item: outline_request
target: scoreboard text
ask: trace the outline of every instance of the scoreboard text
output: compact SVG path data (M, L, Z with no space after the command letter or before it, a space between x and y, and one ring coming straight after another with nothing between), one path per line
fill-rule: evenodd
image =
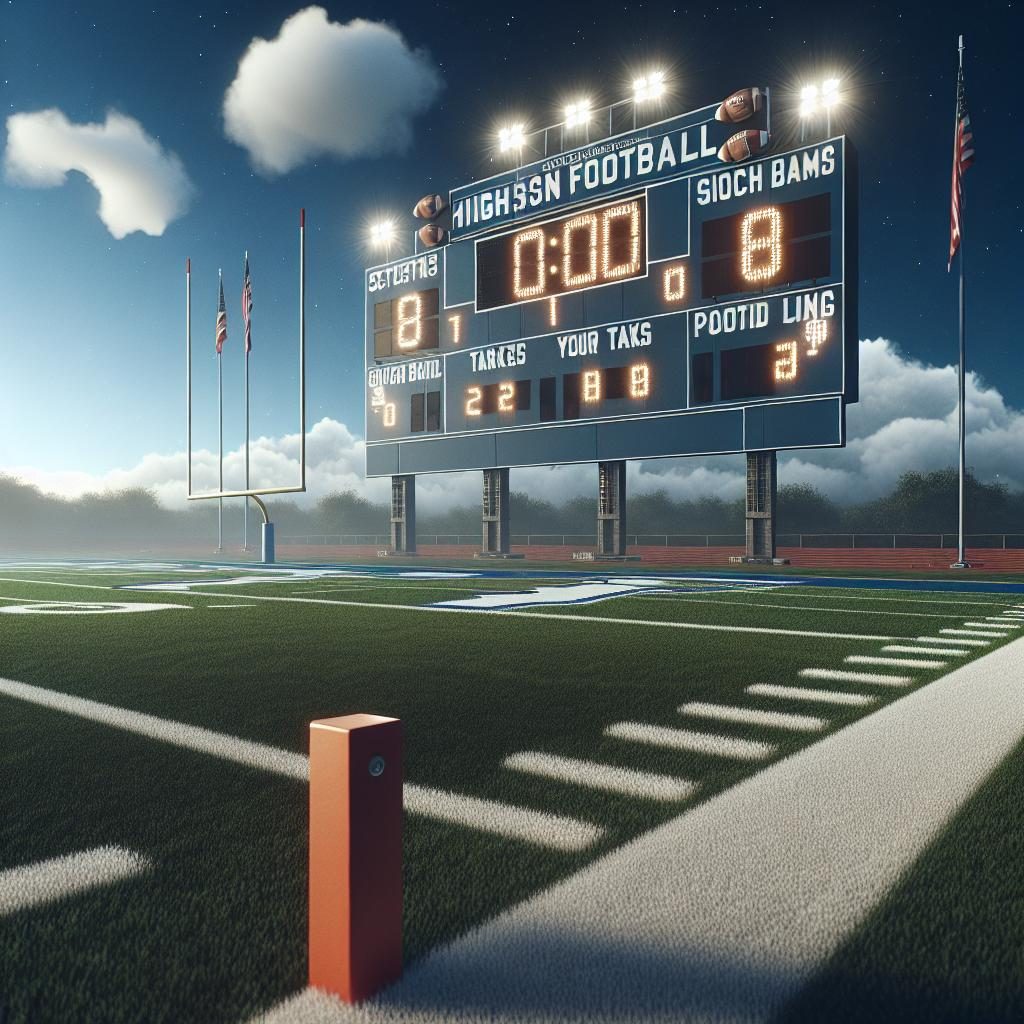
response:
M856 400L855 156L845 139L837 138L736 164L707 163L641 187L616 177L612 188L572 209L548 208L536 215L460 233L444 247L367 271L366 311L367 473L373 475L843 445L846 403ZM671 138L670 122L631 135ZM704 126L697 114L682 116L688 132Z

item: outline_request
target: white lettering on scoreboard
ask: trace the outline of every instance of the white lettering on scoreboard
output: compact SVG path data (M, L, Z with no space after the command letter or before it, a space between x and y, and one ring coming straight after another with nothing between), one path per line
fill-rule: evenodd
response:
M835 145L829 144L820 147L745 166L741 166L698 177L696 181L695 192L698 206L705 206L802 182L830 176L837 170Z

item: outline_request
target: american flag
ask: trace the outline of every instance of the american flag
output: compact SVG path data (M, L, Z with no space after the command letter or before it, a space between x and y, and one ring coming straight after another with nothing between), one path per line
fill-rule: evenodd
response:
M251 323L252 297L251 284L247 254L245 260L242 300L242 314L245 325L245 351L247 355L251 350L252 345L251 338Z
M227 319L222 278L220 282L219 304L216 325L216 351L218 355L221 354L223 345L227 337Z
M958 74L957 93L956 125L952 174L951 203L951 229L948 268L950 271L953 258L960 246L963 205L962 178L963 172L973 163L974 151L970 119L967 109L965 95L962 63Z

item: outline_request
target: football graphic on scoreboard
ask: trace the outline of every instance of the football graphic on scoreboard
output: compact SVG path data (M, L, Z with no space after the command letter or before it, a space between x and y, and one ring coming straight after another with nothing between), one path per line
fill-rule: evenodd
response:
M769 133L762 130L748 129L736 133L727 139L718 152L718 158L724 162L737 162L745 160L767 149L769 142Z
M418 235L422 243L427 247L433 247L441 244L445 241L447 234L446 229L440 225L432 223L428 223L419 229Z
M446 200L440 195L435 194L423 196L416 204L413 210L413 215L421 219L432 220L438 216L446 208L447 204Z
M740 89L727 97L716 110L715 117L719 122L736 123L745 121L762 109L763 101L763 93L758 87Z

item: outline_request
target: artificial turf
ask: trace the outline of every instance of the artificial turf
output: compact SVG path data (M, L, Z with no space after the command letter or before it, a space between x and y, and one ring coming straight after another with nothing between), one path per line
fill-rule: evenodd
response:
M0 676L296 751L306 751L309 720L361 711L397 716L404 721L406 781L593 822L605 830L601 841L580 853L561 852L409 814L404 824L406 960L411 960L764 766L612 739L603 733L612 722L636 721L775 743L781 758L910 690L842 684L839 688L878 698L869 709L792 703L781 710L827 716L828 730L805 734L719 722L684 722L676 709L689 700L780 710L779 702L743 693L751 683L795 684L798 671L809 664L840 668L847 653L878 653L879 641L658 628L650 620L911 637L939 629L947 620L913 615L950 612L949 625L978 613L957 608L956 595L880 595L846 617L837 593L815 588L695 594L665 599L618 598L563 612L635 621L615 623L547 619L417 612L314 603L250 601L247 608L210 608L267 595L394 604L436 602L474 591L521 590L534 584L520 580L326 579L210 587L217 595L95 589L181 576L100 575L94 568L31 575L6 566L0 595L13 601L138 601L188 605L191 609L128 615L0 615ZM301 784L0 696L0 870L112 842L147 855L156 867L147 876L0 919L0 1006L9 1006L9 1021L237 1021L302 987L305 971L306 788ZM506 756L527 749L693 779L700 787L690 800L664 803L594 791L501 768ZM821 605L822 611L761 607L758 603ZM915 687L941 672L915 671ZM204 574L222 582L231 572Z

